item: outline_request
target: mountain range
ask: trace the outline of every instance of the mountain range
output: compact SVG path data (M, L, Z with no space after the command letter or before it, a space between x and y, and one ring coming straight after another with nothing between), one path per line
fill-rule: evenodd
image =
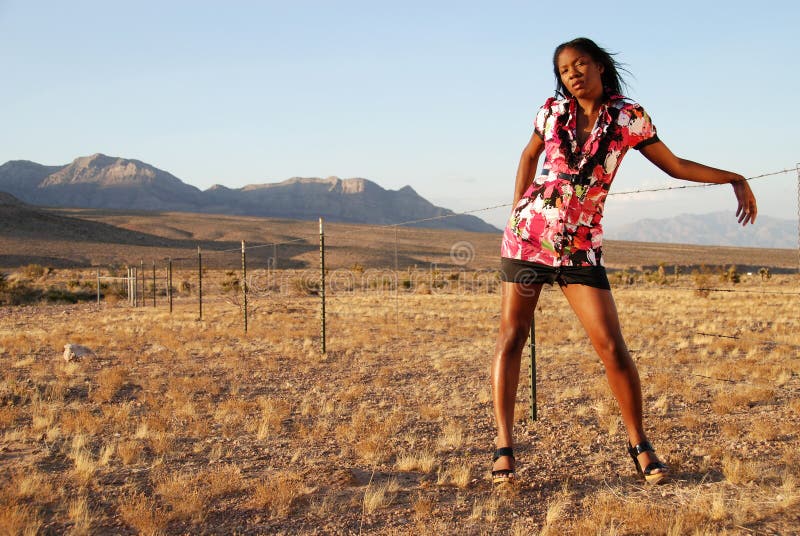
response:
M413 220L425 220L414 225L419 227L497 233L499 229L472 215L457 215L450 210L433 205L408 186L395 190L386 190L374 182L363 178L293 178L276 183L256 184L235 188L216 185L202 191L167 172L141 161L96 154L77 158L68 165L50 166L22 160L10 161L0 166L0 192L8 192L28 204L41 206L175 212L190 212L310 220L323 216L327 221L384 225ZM605 225L605 237L615 240L772 248L796 248L797 230L795 221L759 215L756 224L742 228L730 212L717 212L709 214L685 214L665 219L644 219L625 225Z
M797 221L775 218L762 214L758 215L755 224L744 227L738 224L732 210L705 214L681 214L672 218L656 219L644 219L628 224L616 226L605 226L605 236L610 239L629 241L675 243L702 245L771 248L797 248Z
M315 219L322 217L329 221L385 225L414 220L428 220L414 224L421 227L497 233L499 229L474 216L456 214L451 210L433 205L408 186L396 190L386 190L374 182L363 178L292 178L278 183L256 184L233 189L218 184L203 191L158 168L138 160L96 154L77 158L72 163L61 166L48 166L25 160L8 161L0 167L0 191L9 193L26 203L41 206L159 211L177 211L299 219Z

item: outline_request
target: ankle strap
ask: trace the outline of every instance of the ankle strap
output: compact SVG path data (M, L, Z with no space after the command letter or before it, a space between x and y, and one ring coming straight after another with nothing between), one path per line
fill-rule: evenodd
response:
M514 459L513 451L512 447L503 447L497 449L494 454L493 458L495 461L501 457L508 456Z
M629 449L631 452L635 452L637 456L644 452L655 452L655 449L649 441L644 441L634 446Z

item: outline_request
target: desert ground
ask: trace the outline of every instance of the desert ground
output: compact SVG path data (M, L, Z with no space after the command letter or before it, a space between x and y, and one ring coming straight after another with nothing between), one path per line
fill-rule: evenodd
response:
M488 376L499 319L500 288L496 272L499 235L343 224L326 224L326 351L321 353L321 292L317 222L207 215L81 210L36 211L12 206L0 232L0 427L0 530L10 534L782 534L800 532L800 462L798 428L800 405L800 287L796 251L615 242L607 241L607 263L627 342L642 376L648 432L660 455L674 469L671 483L646 487L626 454L621 422L599 361L557 287L545 289L536 314L537 421L531 421L529 354L524 358L516 421L517 486L494 490L489 479L494 437ZM247 240L248 331L244 330L240 240ZM140 268L138 307L126 298L126 265ZM62 357L65 343L85 345L93 353L68 362ZM173 267L170 313L166 280L169 257ZM101 278L101 301L95 304L98 274ZM198 270L197 247L202 249L202 270Z
M182 259L180 266L187 269L194 268L197 248L201 247L207 267L235 269L240 265L239 249L243 240L247 241L249 265L253 268L266 268L276 257L278 269L315 269L319 260L319 239L318 222L225 215L76 209L22 210L12 215L6 206L0 213L0 267L17 268L33 263L58 268L107 267L157 263L158 269L164 269L167 258ZM501 233L476 233L453 230L438 230L409 226L381 226L325 222L326 266L335 269L359 266L373 269L442 268L446 269L497 270ZM631 242L605 240L604 245L605 264L610 269L654 270L660 263L669 266L680 265L688 273L703 266L736 265L742 273L768 267L774 272L797 272L799 259L796 250Z
M208 268L205 274L203 316L200 321L195 271L176 265L173 313L160 286L156 303L131 308L116 281L104 284L102 303L38 303L0 308L0 528L8 534L785 534L800 533L800 299L800 275L740 273L735 284L729 272L618 274L611 277L626 339L642 376L647 428L659 455L674 469L671 483L650 487L638 478L624 448L623 428L600 363L557 287L544 290L536 315L538 421L531 421L527 349L523 362L516 423L518 485L494 490L489 479L494 436L488 375L499 317L499 286L483 272L424 270L395 273L360 267L332 270L326 288L326 353L320 354L320 295L313 271L251 271L247 329L244 333L240 287L235 270ZM91 297L96 271L89 269L38 270L29 268L8 270L6 282L85 291ZM61 357L66 343L86 345L94 353L68 363Z

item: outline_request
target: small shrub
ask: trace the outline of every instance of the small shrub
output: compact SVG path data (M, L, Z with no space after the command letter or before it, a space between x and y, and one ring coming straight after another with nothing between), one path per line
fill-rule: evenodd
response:
M667 277L664 263L659 263L658 267L656 271L651 271L647 270L644 272L645 280L650 283L654 283L660 285L665 285L668 281Z
M319 295L320 293L321 285L319 281L311 280L301 277L291 279L291 288L297 293L303 295Z
M707 298L710 294L709 285L710 287L709 275L703 271L694 270L692 273L695 289L695 294L701 297Z
M721 272L720 277L723 282L728 282L734 284L740 283L741 278L740 274L739 274L735 265L733 265L724 270Z
M30 264L25 266L20 269L20 273L25 277L29 279L39 279L44 277L52 272L52 268L42 266L38 264Z
M612 282L619 285L632 285L635 283L636 279L635 275L626 268L621 271L611 273L609 275Z
M226 293L239 293L241 290L241 285L239 277L235 271L227 271L225 275L226 277L221 284L222 290Z
M57 303L77 303L80 301L89 301L96 298L96 292L78 291L73 292L65 289L52 287L43 292L42 298L48 302Z
M21 305L33 303L41 301L43 294L42 290L34 288L24 283L16 282L11 285L7 285L5 289L0 290L0 305Z

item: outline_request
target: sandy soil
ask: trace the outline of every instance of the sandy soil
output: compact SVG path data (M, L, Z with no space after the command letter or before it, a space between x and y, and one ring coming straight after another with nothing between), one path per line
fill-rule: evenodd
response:
M0 308L0 480L0 524L9 533L316 534L787 534L800 532L800 359L800 281L797 276L751 277L734 286L713 279L713 286L738 291L698 295L689 276L663 285L639 283L614 289L624 331L642 377L647 427L654 445L676 474L671 484L648 488L637 478L625 451L622 427L599 362L558 289L544 292L537 314L538 422L529 421L529 383L524 359L516 429L519 484L512 492L493 490L489 478L493 431L488 372L498 321L499 295L487 289L328 292L326 355L319 354L318 297L286 290L252 296L248 334L243 334L240 308L211 286L200 322L193 296L180 296L171 315L161 299L156 307L130 308L125 302ZM96 354L70 364L61 359L64 343L88 345Z

